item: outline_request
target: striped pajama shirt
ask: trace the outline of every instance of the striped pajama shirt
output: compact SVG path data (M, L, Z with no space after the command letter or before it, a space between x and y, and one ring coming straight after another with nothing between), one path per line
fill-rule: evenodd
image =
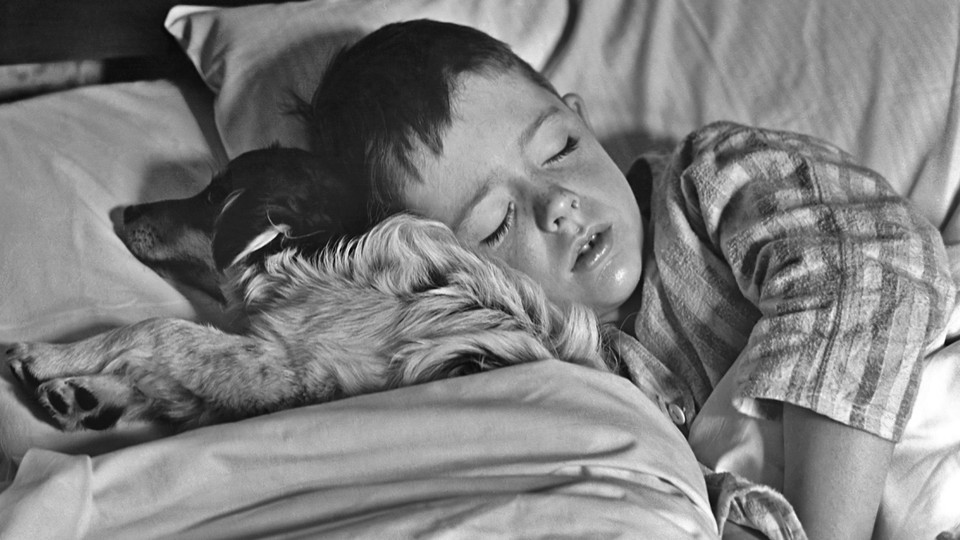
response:
M625 372L648 396L683 413L667 415L685 430L718 382L730 369L736 370L734 405L745 414L777 420L785 402L806 408L837 421L893 441L899 440L910 414L922 372L925 349L940 337L956 295L939 233L875 172L854 164L851 157L828 143L803 135L716 122L691 134L654 168L635 165L628 176L634 185L646 184L649 194L641 307L631 332L606 328L607 340L620 356Z

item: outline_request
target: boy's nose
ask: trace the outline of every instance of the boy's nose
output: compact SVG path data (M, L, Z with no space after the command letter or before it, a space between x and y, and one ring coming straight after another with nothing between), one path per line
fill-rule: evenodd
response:
M538 219L540 228L547 232L578 232L580 225L578 217L580 210L580 201L576 194L561 188L554 188L546 191L542 195Z

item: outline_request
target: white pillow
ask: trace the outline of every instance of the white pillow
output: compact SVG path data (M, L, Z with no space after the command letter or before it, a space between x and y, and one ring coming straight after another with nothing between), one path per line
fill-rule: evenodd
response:
M385 24L395 21L426 18L473 26L509 44L516 53L537 69L542 69L560 41L568 16L568 3L563 0L531 0L520 3L509 0L386 0L368 1L317 0L308 2L262 5L223 9L177 5L168 14L165 26L178 41L210 88L216 93L215 110L216 121L229 157L276 142L295 147L307 147L305 125L288 112L295 103L294 95L309 101L331 56L343 47Z
M141 82L90 86L0 105L0 232L0 291L0 341L79 339L103 329L161 315L197 318L199 305L192 306L173 286L132 256L114 232L112 220L121 205L188 196L198 192L225 161L210 112L210 97L201 85L179 86L166 81ZM221 310L219 306L210 306L210 317Z

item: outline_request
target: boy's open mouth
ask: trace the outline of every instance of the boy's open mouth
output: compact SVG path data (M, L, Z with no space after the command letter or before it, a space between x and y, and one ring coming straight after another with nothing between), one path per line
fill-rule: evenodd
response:
M577 272L593 270L609 251L611 245L610 230L609 226L599 230L589 231L585 236L578 239L574 245L577 249L573 266L572 271Z

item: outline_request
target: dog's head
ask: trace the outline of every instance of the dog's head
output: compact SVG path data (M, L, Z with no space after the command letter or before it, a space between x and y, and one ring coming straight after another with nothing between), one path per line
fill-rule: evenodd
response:
M327 250L313 258L305 258L290 250L269 257L259 272L247 274L237 288L245 293L245 310L254 318L263 313L256 327L277 326L289 330L309 326L311 334L302 338L343 356L352 369L344 371L338 384L346 396L365 391L357 386L369 382L369 370L358 365L365 358L385 367L377 388L401 386L551 357L600 369L609 369L600 351L601 337L596 316L586 306L553 304L534 280L496 261L481 256L461 245L450 229L438 222L399 214L382 222L362 236ZM352 373L365 373L351 382ZM309 325L298 322L309 318Z
M333 178L315 155L293 148L273 147L246 153L231 161L223 172L216 175L205 189L193 197L127 206L115 228L119 237L136 257L159 273L221 299L221 272L240 258L263 257L294 245L303 252L319 251L332 239L361 233L365 228L366 220L363 192L351 188Z

